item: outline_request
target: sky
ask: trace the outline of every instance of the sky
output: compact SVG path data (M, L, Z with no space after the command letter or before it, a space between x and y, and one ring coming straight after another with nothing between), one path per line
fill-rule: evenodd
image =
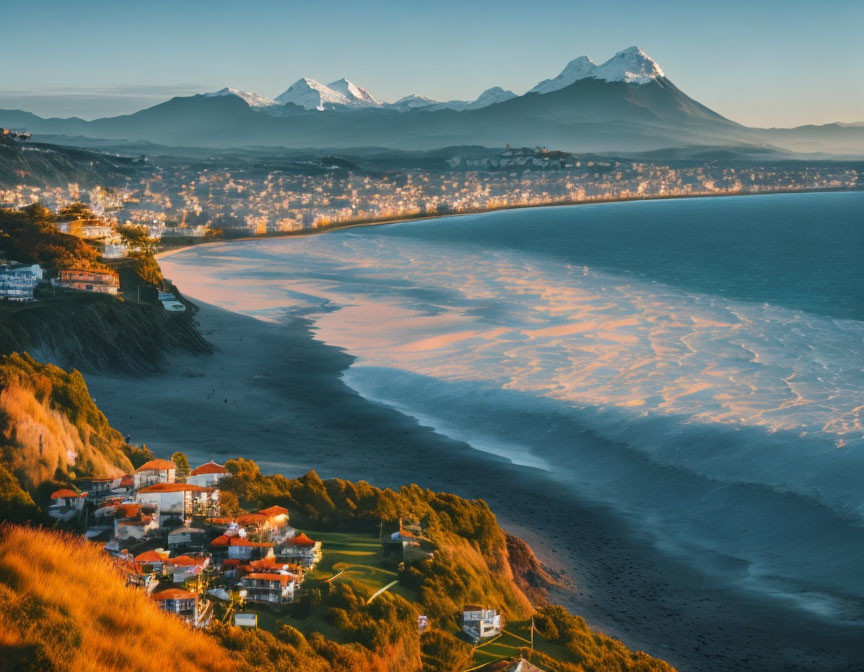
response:
M179 95L190 95L230 86L274 97L304 75L327 83L345 76L387 101L415 92L436 99L472 99L494 84L521 94L543 79L557 75L568 61L583 54L600 63L631 44L640 46L685 93L727 117L744 124L763 127L864 121L864 0L717 0L710 2L671 0L532 0L435 0L317 0L171 1L31 0L2 8L6 29L0 45L0 108L24 109L45 116L78 116L89 118L129 113Z

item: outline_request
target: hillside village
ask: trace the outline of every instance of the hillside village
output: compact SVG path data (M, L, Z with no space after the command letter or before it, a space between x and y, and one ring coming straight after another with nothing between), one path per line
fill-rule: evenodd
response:
M275 505L249 513L226 514L220 501L220 482L233 474L226 467L211 461L188 470L186 456L176 453L173 460L150 459L132 473L110 478L80 478L72 488L60 488L51 493L47 515L64 528L81 529L88 540L103 545L127 585L141 590L163 610L195 628L209 628L217 621L240 627L259 627L259 614L269 622L273 613L285 613L285 608L304 599L313 600L315 591L305 589L306 577L315 577L315 584L337 580L348 570L344 567L325 579L314 572L327 552L322 543L290 525L289 509ZM436 545L425 536L420 523L407 523L400 518L392 531L385 532L385 521L381 522L379 540L383 565L400 568L432 558ZM505 631L504 615L491 605L466 604L460 619L464 638L475 646L498 639ZM506 656L492 669L503 672L532 672L541 670L522 658L511 660ZM416 626L421 633L431 626L429 617L419 614ZM394 580L373 593L369 602L399 583Z

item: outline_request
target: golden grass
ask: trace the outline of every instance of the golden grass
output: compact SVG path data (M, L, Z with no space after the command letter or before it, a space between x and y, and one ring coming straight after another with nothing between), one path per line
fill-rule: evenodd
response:
M76 536L8 525L0 526L0 670L73 670L80 672L179 670L194 672L236 670L237 666L216 640L187 626L180 620L163 612L139 590L125 587L122 578L108 557L97 547Z

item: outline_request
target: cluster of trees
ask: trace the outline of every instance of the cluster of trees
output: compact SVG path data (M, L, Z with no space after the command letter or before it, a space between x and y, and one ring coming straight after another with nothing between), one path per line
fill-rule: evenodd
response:
M98 253L78 237L61 233L57 227L58 217L39 204L34 204L20 210L0 210L0 251L9 258L26 263L37 263L46 267L60 268L106 269L105 265L100 262Z

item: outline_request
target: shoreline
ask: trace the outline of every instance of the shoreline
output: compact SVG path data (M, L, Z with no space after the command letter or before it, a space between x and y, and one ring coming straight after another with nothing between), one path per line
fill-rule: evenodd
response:
M211 356L176 355L166 374L138 379L119 376L85 376L91 392L113 426L164 456L181 449L193 462L241 457L255 459L264 471L295 476L313 468L323 476L361 480L385 487L413 484L486 500L504 528L523 538L556 574L566 574L561 589L549 595L553 602L562 602L598 630L622 639L627 645L665 659L683 671L792 670L850 671L861 668L860 629L831 625L765 597L761 599L730 586L712 584L707 576L661 552L609 508L583 499L579 493L533 468L520 466L437 433L392 408L367 400L346 386L341 375L355 359L348 352L315 339L311 320L296 317L274 325L201 303L198 318L205 336L220 349Z
M566 200L541 204L516 204L484 208L476 208L454 213L408 216L403 215L386 218L344 222L312 230L273 232L250 236L234 236L198 242L185 241L178 246L166 246L154 255L157 260L193 247L245 241L276 239L320 235L333 231L355 228L379 226L402 223L431 220L512 210L552 208L602 204L712 198L726 198L792 194L819 193L847 193L864 191L864 187L839 187L835 188L817 188L787 189L753 192L682 194L678 195L657 195L601 198L589 200Z

